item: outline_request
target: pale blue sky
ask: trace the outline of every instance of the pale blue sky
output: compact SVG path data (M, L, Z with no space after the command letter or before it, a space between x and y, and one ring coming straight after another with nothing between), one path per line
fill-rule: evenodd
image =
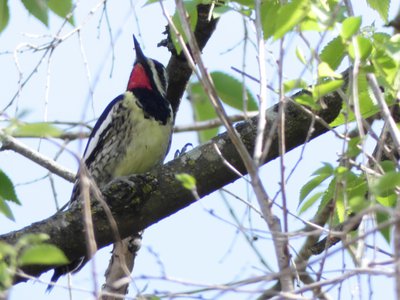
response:
M97 1L80 1L76 14L76 25L82 26L81 34L82 48L87 58L83 61L79 35L75 34L55 49L48 68L47 58L23 90L18 100L19 111L28 110L25 120L30 121L54 120L69 121L90 120L98 116L109 101L124 91L134 58L132 33L139 34L139 40L146 55L166 64L169 56L166 50L155 46L164 37L161 33L166 23L157 4L142 8L142 2L133 2L138 19L137 23L129 3L110 1L107 6L114 40L115 59L111 78L111 46L105 18L99 28L100 8L91 16L88 11L97 5ZM155 290L165 290L173 292L194 290L187 282L206 284L221 284L265 274L266 270L241 235L236 232L226 206L219 194L215 193L146 230L133 275L137 279L130 289L130 297L141 291L151 293ZM13 206L16 222L9 221L0 216L0 229L2 233L21 228L51 215L56 211L48 179L27 183L46 175L46 170L11 152L1 152L0 157L0 166L17 185L17 193L23 204L21 207ZM0 105L4 106L18 90L18 74L13 56L3 51L12 51L24 43L40 45L49 40L45 35L56 34L61 24L60 18L50 16L49 30L29 15L18 1L8 1L11 8L11 20L9 26L0 36L0 54L2 99ZM241 78L231 70L232 66L242 68L242 46L234 47L243 39L243 27L241 17L236 13L230 13L223 16L216 31L203 53L209 70L220 70ZM332 135L328 134L307 145L303 160L288 184L288 196L291 212L296 213L299 190L310 175L324 161L335 162L341 150L341 143L333 140ZM254 232L259 236L256 246L271 266L275 267L275 259L265 224L254 214L249 217L246 206L242 202L227 196L244 226L262 230ZM70 299L65 289L55 287L50 295L44 294L45 284L30 282L19 284L11 290L10 299ZM305 44L294 39L287 41L287 55L284 68L287 79L295 78L301 72L301 66L295 57L294 50L297 43L306 52ZM262 175L269 194L273 196L278 188L280 162L276 161L262 168ZM352 292L356 299L368 297L368 284L364 278L360 279L363 292L357 291L358 280L354 278L343 286L341 299L348 299ZM41 141L26 138L22 141L52 158L61 147L60 141ZM377 277L373 279L374 299L380 299L384 296L394 297L393 281ZM252 299L269 284L257 284L241 288L247 291L255 290L255 294L240 291L234 295L213 293L206 296L229 299ZM28 51L18 54L20 67L24 76L32 71L42 54ZM73 286L88 291L92 289L92 269L89 263L81 272L72 278ZM170 160L175 150L190 142L197 145L196 134L183 133L174 135L171 153L166 160ZM108 261L110 248L99 250L95 258L98 281L102 283L104 271ZM59 178L54 177L58 200L64 204L69 198L72 185ZM257 205L246 184L241 180L226 188ZM190 124L192 113L184 97L177 119L177 124ZM248 46L247 72L256 76L257 72L256 53L253 46ZM59 163L72 170L77 170L77 161L70 153L64 152L59 159ZM379 18L363 4L357 12L365 18L363 24L368 25ZM331 258L327 269L340 271L344 263L341 252ZM291 170L301 153L297 149L286 156L287 170ZM165 280L139 279L140 276L159 277L164 275L184 282L170 283ZM92 299L90 292L74 292L74 299ZM76 143L69 146L71 150L81 153L85 143ZM301 228L301 223L290 218L290 230ZM290 242L296 250L301 244L301 240L295 239ZM392 16L399 6L399 0L392 2ZM273 69L269 68L268 77L276 81ZM70 32L73 28L68 25L62 30L63 34ZM40 277L44 281L50 280L50 272ZM90 85L85 67L86 60L90 72ZM273 54L266 54L270 62L277 58ZM250 83L253 93L257 93L257 85ZM58 282L62 285L68 285L65 277ZM346 259L345 266L352 269L352 263ZM167 8L173 14L173 6L169 1ZM249 32L254 41L254 32L250 26ZM46 85L46 75L49 70L50 80ZM7 111L12 116L16 106ZM377 29L381 28L382 23L376 22ZM281 213L276 207L275 212L281 217ZM93 91L93 97L89 94L90 86ZM272 52L278 48L274 44ZM46 91L48 104L46 109Z

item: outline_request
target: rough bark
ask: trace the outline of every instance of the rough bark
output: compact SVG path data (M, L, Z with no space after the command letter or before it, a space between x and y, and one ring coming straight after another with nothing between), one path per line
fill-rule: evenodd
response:
M225 132L205 144L198 147L161 167L152 174L125 177L116 179L106 186L102 191L116 220L121 238L126 238L134 232L138 232L150 226L184 208L196 201L191 191L185 189L174 176L179 173L187 173L195 177L197 181L197 192L201 198L236 180L238 176L226 166L214 148L216 144L226 160L242 173L247 173L235 148ZM29 233L47 233L50 237L50 241L61 249L71 260L83 256L86 252L84 231L79 207L74 207L69 210L55 214L49 218L17 231L12 232L0 236L0 240L13 244L23 235ZM314 120L311 114L307 113L295 103L289 101L286 108L285 143L288 151L306 142L309 135L310 126ZM114 236L103 210L99 204L93 203L92 211L96 241L99 249L115 242ZM249 151L253 151L256 132L257 116L237 125L236 128ZM342 102L339 96L335 93L323 99L327 107L317 114L328 123L334 120L340 111ZM279 156L277 133L271 133L273 141L265 163ZM267 136L277 117L278 104L267 110ZM37 276L55 266L28 266L23 268L23 272ZM330 130L316 120L311 139L312 139ZM23 278L16 278L16 282L23 281Z

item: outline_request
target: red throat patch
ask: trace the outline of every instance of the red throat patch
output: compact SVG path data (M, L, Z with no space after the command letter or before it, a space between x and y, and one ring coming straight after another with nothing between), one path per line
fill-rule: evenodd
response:
M151 84L149 79L143 67L140 63L137 63L134 67L131 73L128 84L127 90L131 90L135 88L145 88L151 90L152 90Z

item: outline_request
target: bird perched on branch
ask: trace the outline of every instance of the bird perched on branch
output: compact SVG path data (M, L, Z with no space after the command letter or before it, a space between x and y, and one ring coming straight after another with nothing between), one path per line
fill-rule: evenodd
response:
M167 74L163 65L157 61L146 57L143 53L137 40L133 36L136 55L136 59L129 79L126 92L111 101L99 118L90 136L83 155L82 164L75 183L69 205L73 205L82 198L81 194L82 186L80 178L87 173L91 182L101 188L116 177L147 172L162 163L170 147L173 122L173 113L169 102L166 98L167 80ZM70 272L76 272L81 269L88 259L84 257L72 262L68 265L56 267L51 282L56 282L60 276ZM54 285L49 285L47 291L51 290Z

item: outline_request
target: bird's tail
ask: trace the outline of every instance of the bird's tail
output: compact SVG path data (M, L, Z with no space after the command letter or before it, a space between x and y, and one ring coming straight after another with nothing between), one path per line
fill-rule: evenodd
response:
M54 268L54 272L52 278L51 276L51 281L49 285L47 286L46 293L50 293L51 291L54 287L58 279L62 276L69 273L73 273L77 272L86 264L87 260L85 257L82 257L78 259L73 261L69 264L68 265L64 265Z

